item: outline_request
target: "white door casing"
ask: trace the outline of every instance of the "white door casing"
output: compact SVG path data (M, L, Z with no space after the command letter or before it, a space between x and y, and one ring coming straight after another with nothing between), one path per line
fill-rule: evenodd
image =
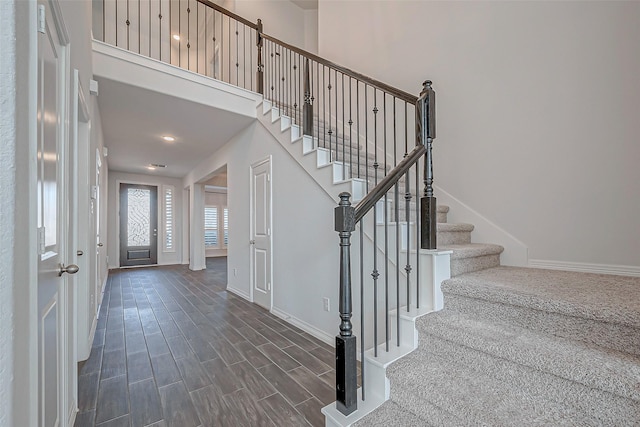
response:
M62 272L66 267L71 274L76 266L66 265L70 260L68 201L70 176L67 163L68 158L69 142L66 126L67 118L69 72L68 39L58 4L52 0L38 2L38 45L37 164L36 193L38 240L37 318L38 328L38 423L42 426L68 425L75 414L74 384L77 380L77 370L74 365L75 345L71 312L73 308L73 294L68 291L68 276Z
M272 194L271 171L271 157L251 165L250 194L250 235L251 295L253 301L271 311L273 290L272 287Z

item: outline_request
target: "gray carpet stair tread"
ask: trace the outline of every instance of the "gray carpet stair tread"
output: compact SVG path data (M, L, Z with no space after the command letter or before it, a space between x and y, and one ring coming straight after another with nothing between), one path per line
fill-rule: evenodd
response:
M500 245L479 243L470 243L466 244L456 244L439 246L438 250L452 250L451 260L470 258L491 255L497 255L503 252L504 248Z
M390 369L389 376L391 380L391 399L407 410L429 421L430 415L426 403L444 408L460 419L461 423L444 425L536 426L582 425L600 425L598 421L568 405L560 404L550 399L531 394L526 390L509 381L502 381L482 372L477 372L456 364L446 359L433 355L426 360L421 353L400 361Z
M466 274L444 281L442 287L444 292L520 306L572 316L640 328L640 278L608 275L502 266Z
M464 346L572 381L640 402L640 358L628 354L600 348L584 343L551 336L515 326L478 320L474 317L446 310L420 318L416 323L423 345L427 345L430 334Z
M458 344L445 339L430 335L425 340L425 344L419 350L425 360L430 360L434 355L457 365L468 368L477 373L485 373L499 380L509 382L518 388L525 390L533 397L552 400L558 404L570 407L574 413L584 414L594 420L601 425L624 425L631 419L636 419L640 421L640 404L632 400L561 378L555 375L538 370Z

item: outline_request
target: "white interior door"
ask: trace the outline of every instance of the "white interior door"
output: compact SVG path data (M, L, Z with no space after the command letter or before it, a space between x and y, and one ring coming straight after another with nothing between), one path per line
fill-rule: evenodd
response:
M272 306L272 225L271 218L272 214L271 183L271 159L269 158L251 166L251 227L250 242L251 264L252 298L254 302L270 310Z
M67 53L61 42L52 18L52 13L48 3L38 2L39 22L43 22L38 37L38 139L37 160L38 164L37 181L38 271L38 411L39 425L48 427L67 424L68 409L71 404L72 385L77 379L76 369L69 369L69 361L74 358L68 341L73 340L67 287L67 275L62 272L75 273L77 269L76 265L63 266L68 257L68 208L67 204L68 186L66 175L67 141L65 133L66 111Z

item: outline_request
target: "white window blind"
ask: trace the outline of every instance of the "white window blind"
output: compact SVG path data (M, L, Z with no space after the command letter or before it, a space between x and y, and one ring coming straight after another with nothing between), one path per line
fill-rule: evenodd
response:
M165 237L164 242L164 251L171 251L175 250L174 243L174 214L173 191L173 187L167 186L164 190L164 232Z
M207 247L218 246L218 208L214 206L205 206L205 246Z
M223 211L223 218L224 238L224 246L228 246L228 227L229 229L228 222L228 208L225 207Z

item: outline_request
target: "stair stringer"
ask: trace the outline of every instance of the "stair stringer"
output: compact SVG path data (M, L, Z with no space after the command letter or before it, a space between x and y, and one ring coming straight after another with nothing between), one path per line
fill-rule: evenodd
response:
M291 118L280 114L277 108L273 108L269 100L263 100L258 107L258 120L331 198L337 201L337 196L342 192L349 192L352 196L352 203L364 198L366 185L365 180L354 178L342 180L343 170L349 167L342 162L329 160L329 153L326 149L315 147L311 137L303 136L301 129L298 125L292 124ZM348 169L346 169L344 175L348 175Z

